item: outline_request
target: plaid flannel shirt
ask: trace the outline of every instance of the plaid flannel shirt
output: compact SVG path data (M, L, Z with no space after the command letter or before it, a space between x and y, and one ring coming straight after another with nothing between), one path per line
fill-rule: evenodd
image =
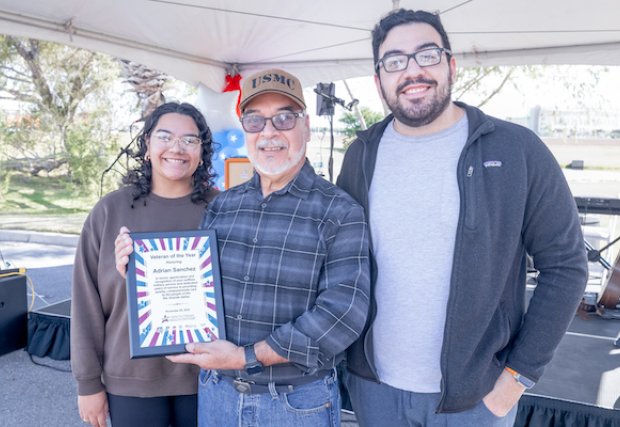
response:
M202 227L216 230L222 280L226 334L228 340L238 345L245 345L265 339L274 351L291 362L267 367L261 374L251 377L257 383L280 382L332 368L343 358L343 351L361 334L367 317L370 291L368 233L362 207L341 189L319 177L306 160L301 172L284 188L263 198L258 174L249 181L222 193L208 207ZM246 378L245 371L221 371L228 375Z

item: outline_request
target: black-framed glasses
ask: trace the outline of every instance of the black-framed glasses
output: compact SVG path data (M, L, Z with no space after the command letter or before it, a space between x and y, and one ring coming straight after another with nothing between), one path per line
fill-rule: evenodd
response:
M408 67L410 58L413 58L419 67L426 67L436 65L441 62L442 54L451 55L451 51L445 48L435 47L420 50L410 54L398 53L394 53L386 55L377 62L376 67L377 72L382 65L385 71L390 73L404 70Z
M278 130L284 131L293 129L296 125L297 119L305 116L305 112L300 112L284 111L270 117L266 117L256 114L251 114L243 115L240 120L244 130L249 133L256 133L260 132L265 128L267 120L271 120L273 127Z
M179 147L185 150L195 150L202 145L202 141L199 137L195 136L188 135L180 137L174 137L171 133L163 131L159 131L154 134L153 139L160 145L171 149L178 141Z

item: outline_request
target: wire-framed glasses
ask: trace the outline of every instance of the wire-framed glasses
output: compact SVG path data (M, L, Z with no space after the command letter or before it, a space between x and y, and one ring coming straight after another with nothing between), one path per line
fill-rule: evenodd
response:
M179 147L185 150L197 150L201 145L202 141L198 136L187 135L179 137L174 137L171 133L162 131L158 131L153 135L153 139L160 145L168 148L172 148L177 142L179 145Z
M419 50L411 54L398 53L394 53L386 55L377 62L376 67L377 72L382 65L385 72L396 72L404 70L408 67L410 58L413 58L419 67L426 67L436 65L441 63L442 53L451 54L450 50L438 47L432 47Z

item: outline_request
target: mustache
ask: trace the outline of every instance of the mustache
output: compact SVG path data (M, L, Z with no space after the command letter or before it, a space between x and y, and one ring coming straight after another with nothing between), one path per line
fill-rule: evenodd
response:
M269 148L287 148L287 144L283 141L279 139L261 139L257 142L256 146L258 149Z
M401 91L406 87L410 85L418 84L422 84L435 85L438 83L434 80L423 78L418 78L414 80L410 79L406 80L397 87L397 92Z

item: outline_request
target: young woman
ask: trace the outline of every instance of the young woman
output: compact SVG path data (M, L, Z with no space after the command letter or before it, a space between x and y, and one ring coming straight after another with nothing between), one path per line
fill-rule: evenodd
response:
M212 186L212 135L202 114L190 104L166 103L155 110L145 121L144 128L138 136L137 166L122 180L126 186L105 196L95 206L84 224L77 250L73 276L71 318L71 364L78 386L78 406L82 420L94 426L105 426L108 413L114 426L196 426L198 369L190 365L171 363L163 357L130 360L125 280L115 270L114 241L122 225L135 232L198 229L206 204L218 193Z

